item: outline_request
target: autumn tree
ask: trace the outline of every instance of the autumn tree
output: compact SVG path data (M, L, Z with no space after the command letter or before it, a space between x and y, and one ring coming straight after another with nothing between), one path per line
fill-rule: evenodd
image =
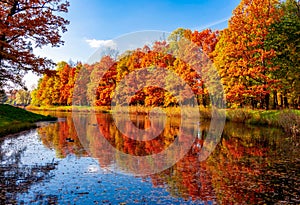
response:
M37 106L41 104L40 100L39 99L37 96L38 90L38 88L37 88L31 91L31 105L33 105ZM40 79L38 85L39 85L42 79Z
M182 28L177 28L176 30L172 31L173 32L169 35L168 40L168 41L170 45L169 44L169 49L171 52L174 51L178 50L178 42L179 42L185 37L186 29Z
M57 47L63 44L61 37L61 32L67 31L66 26L70 23L62 17L57 14L68 12L69 2L60 0L1 0L0 3L0 60L0 85L5 85L10 81L17 84L22 85L22 78L29 70L38 73L43 73L55 64L51 60L36 55L32 52L33 48L41 48L46 45L50 45L53 47Z
M33 90L31 95L32 95L34 105L71 105L73 100L73 96L74 88L77 76L82 66L79 62L75 67L71 67L70 65L63 61L57 64L56 70L53 70L49 73L44 75L39 81L37 89Z
M108 72L114 64L116 62L109 56L103 56L100 61L100 62L93 64L92 67L93 67L90 75L90 79L89 83L87 87L87 99L89 104L95 106L93 105L98 105L101 93L101 89L98 89L99 85L100 82L104 80L103 78L107 70Z
M295 109L300 105L300 66L299 62L300 56L300 41L299 36L300 32L300 8L299 1L293 0L288 0L281 3L280 8L284 14L280 19L280 21L273 24L269 27L270 32L267 37L266 45L276 51L276 55L273 59L274 66L278 66L280 68L273 73L273 74L276 79L280 80L281 86L278 93L275 89L273 95L273 108L277 108L278 104L282 107L289 107L289 104L292 104ZM279 99L276 97L279 96Z
M59 77L59 89L60 95L59 104L63 105L67 105L67 101L69 96L69 87L68 85L70 72L72 68L71 69L70 65L63 61L57 64L57 74Z
M179 28L171 33L170 38L169 36L170 51L176 58L173 66L171 69L175 71L191 88L198 99L198 103L206 107L209 103L209 96L207 86L212 87L218 83L213 82L217 76L212 66L213 55L212 54L218 41L219 32L208 29L201 31L193 31L186 29ZM212 88L209 92L214 92Z
M251 103L254 108L259 103L261 108L269 109L269 98L272 89L277 89L278 83L271 75L277 68L271 64L271 60L275 57L275 50L266 48L265 42L268 34L270 25L279 20L280 14L278 10L278 0L242 0L238 7L234 10L232 18L229 21L229 27L222 31L220 39L216 47L214 63L217 66L220 73L227 97L228 102L238 105L250 104Z
M99 105L108 106L111 104L112 96L114 92L116 85L116 63L112 63L112 64L109 68L105 73L102 78L99 82L97 89L96 95L98 96L96 101L96 105Z
M31 98L30 91L24 90L19 90L16 94L16 103L21 105L25 106L29 104L30 104Z
M87 92L88 86L90 82L90 73L91 71L87 68L91 67L87 65L78 64L80 65L76 65L81 69L77 72L79 72L77 75L75 84L73 90L74 88L73 93L77 94L75 95L73 95L73 99L72 101L73 105L89 105L87 97Z
M46 88L46 84L49 78L49 76L45 74L39 81L38 84L36 91L37 92L32 92L32 96L34 104L35 105L45 105L45 103L44 103L47 98L47 96L45 92Z
M77 65L74 65L74 66L69 74L69 79L68 84L69 90L69 94L67 102L68 105L72 105L74 98L73 100L73 95L74 91L75 83L77 83L76 79L78 78L78 75L81 69L82 69L82 65L81 63L77 63ZM76 99L78 99L77 97Z

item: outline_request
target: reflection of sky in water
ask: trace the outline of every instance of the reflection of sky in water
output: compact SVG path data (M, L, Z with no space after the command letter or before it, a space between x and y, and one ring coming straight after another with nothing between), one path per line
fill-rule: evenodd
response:
M43 145L39 140L39 139L38 135L36 131L30 131L29 133L25 134L20 137L16 139L12 138L5 141L2 146L2 149L6 155L10 155L14 153L15 151L25 149L25 150L22 154L21 160L21 164L28 165L42 164L51 163L54 158L56 162L58 160L56 159L55 158L55 152L54 150L50 150Z
M94 159L89 157L77 157L74 155L69 155L63 159L56 158L54 150L50 150L43 146L36 131L35 130L14 139L7 139L2 146L3 151L26 149L21 156L21 163L24 165L44 165L53 162L58 162L57 168L51 172L52 178L32 186L28 193L18 194L18 201L25 204L32 203L41 204L41 201L46 201L50 198L55 201L57 198L58 204L90 204L96 202L103 204L117 204L121 203L132 204L139 204L143 203L152 204L180 204L184 203L193 204L199 204L199 201L185 201L182 199L174 198L163 188L154 188L151 182L150 178L141 178L113 173L105 169L101 169L98 162Z

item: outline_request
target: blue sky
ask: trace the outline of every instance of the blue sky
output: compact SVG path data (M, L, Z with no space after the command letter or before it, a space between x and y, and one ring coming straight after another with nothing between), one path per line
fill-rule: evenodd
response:
M69 0L71 5L68 13L63 16L70 21L67 32L63 34L62 38L65 42L64 46L57 48L45 47L34 51L37 55L48 57L56 62L69 60L87 62L87 59L97 50L97 46L109 44L111 40L128 33L147 30L154 30L170 32L180 27L184 28L188 28L192 30L200 30L208 26L213 29L222 29L228 26L226 19L231 16L234 8L239 4L240 0L229 0L225 1L217 0L177 1L149 0L122 0L90 0L86 1L80 0ZM26 79L28 87L30 87L36 77L30 75L30 81L28 76Z

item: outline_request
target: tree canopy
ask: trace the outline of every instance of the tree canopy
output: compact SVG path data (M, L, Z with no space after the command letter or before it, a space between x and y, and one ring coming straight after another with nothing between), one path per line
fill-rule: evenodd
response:
M168 39L154 42L141 48L126 51L116 56L109 52L98 61L91 65L70 65L65 62L59 63L56 70L50 75L45 75L40 81L37 88L32 95L34 105L79 105L110 106L115 95L125 105L162 106L178 106L178 101L170 90L175 90L184 97L184 103L193 104L190 98L172 77L162 79L162 68L178 75L194 93L199 105L206 107L211 106L215 103L223 103L217 92L222 89L216 82L221 81L225 90L227 106L232 108L241 107L248 107L264 109L274 108L273 109L293 107L300 109L299 50L300 5L298 0L241 0L229 21L228 27L221 31L213 31L209 29L201 31L192 31L188 29L178 28L169 35ZM151 76L154 80L151 85L137 91L137 85L144 85L149 79L145 76ZM165 90L158 86L157 82L164 82ZM127 79L128 86L124 86L123 79Z
M0 86L6 85L9 81L22 86L22 78L27 71L32 71L36 73L46 73L54 64L52 61L44 57L37 56L32 52L34 48L41 48L46 45L50 45L53 47L57 47L64 44L60 34L67 31L66 25L70 22L57 14L68 12L69 2L60 0L0 0L0 72Z
M270 30L268 29L271 24L277 22L280 17L280 12L277 8L279 2L276 0L242 0L239 6L234 10L233 15L229 21L229 27L222 32L220 40L215 51L216 54L215 63L219 70L225 88L228 102L244 104L252 103L255 108L256 102L260 102L261 107L265 105L268 110L269 102L270 91L276 88L278 82L272 77L271 73L277 69L270 61L276 56L275 50L266 48L265 44L267 35L269 34Z

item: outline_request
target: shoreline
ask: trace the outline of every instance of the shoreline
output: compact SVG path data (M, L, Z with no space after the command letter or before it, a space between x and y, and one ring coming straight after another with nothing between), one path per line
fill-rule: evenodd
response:
M300 135L300 110L285 109L283 110L260 110L244 109L238 108L240 109L229 109L219 110L213 114L217 117L223 118L225 117L228 122L244 123L245 124L263 126L277 127L282 129L286 132L295 135ZM34 111L44 111L67 112L84 112L107 113L111 113L120 114L124 113L135 114L149 115L151 113L152 107L135 106L123 107L117 107L112 110L111 107L100 107L78 106L64 106L40 107L30 106L26 109ZM196 110L198 110L200 114L200 118L204 120L208 120L212 118L211 108L200 108L194 107L192 108L187 108L183 114L189 117L193 117ZM166 108L159 108L169 117L181 117L181 111L179 107L168 107Z
M21 108L15 107L8 105L4 104L0 104L0 138L2 138L12 134L15 134L38 127L37 123L39 122L52 121L57 120L57 118L52 116L46 116L38 114L25 110Z
M0 127L0 139L8 136L11 135L17 134L22 132L25 131L36 128L38 127L33 123L17 123L19 124L8 125L8 126L4 128Z
M227 109L225 110L219 110L213 114L217 117L224 118L225 116L227 122L232 122L260 126L265 126L281 128L287 133L294 135L300 135L300 110L268 110L270 111L262 110L240 109ZM111 107L98 107L78 106L74 107L70 106L46 107L42 107L28 106L26 110L20 108L12 107L18 112L27 112L36 116L38 116L38 119L32 120L27 120L22 118L23 121L11 121L4 126L0 126L0 138L38 127L36 123L38 122L58 120L56 117L42 115L34 113L30 111L42 111L65 112L87 112L125 114L123 113L146 115L150 115L152 108L150 107L134 106L129 107L129 112L126 107L119 107L112 110ZM192 108L188 108L184 116L194 117L195 109L199 111L201 120L209 120L212 116L211 109L207 108L199 108L196 107ZM181 111L179 107L160 108L168 117L181 117ZM157 114L161 114L159 111Z

